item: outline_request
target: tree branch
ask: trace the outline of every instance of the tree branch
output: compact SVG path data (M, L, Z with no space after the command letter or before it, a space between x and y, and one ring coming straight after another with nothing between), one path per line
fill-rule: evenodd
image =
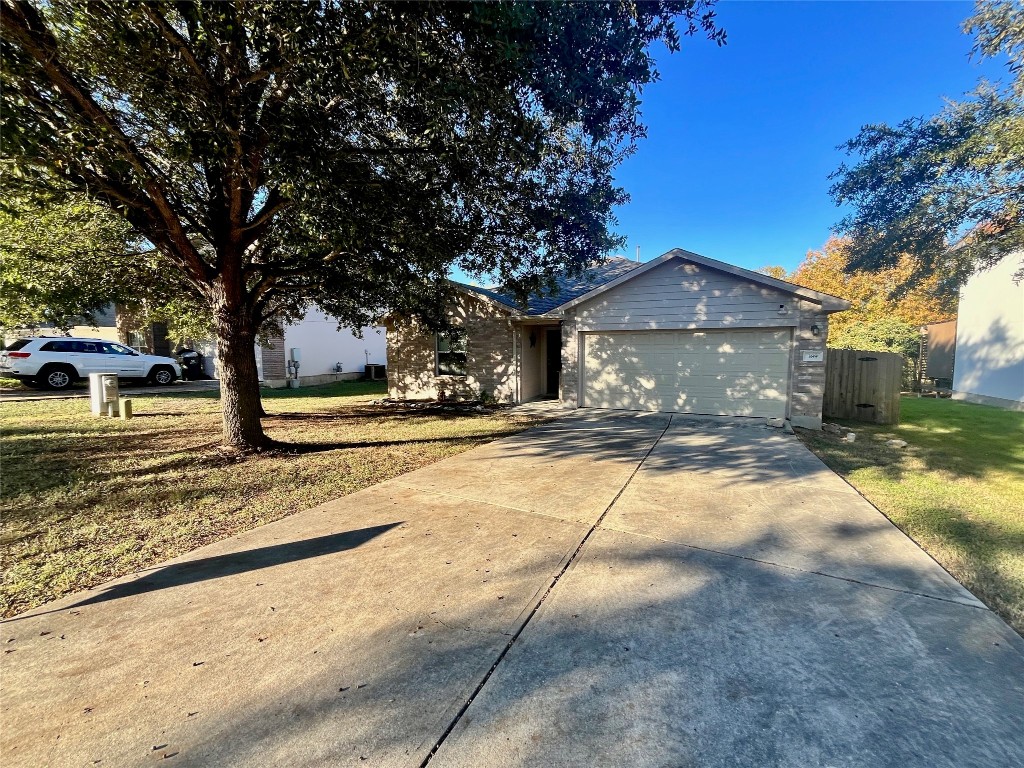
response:
M212 91L212 84L209 77L209 73L204 69L196 58L188 43L168 21L157 11L155 7L147 3L143 3L142 7L145 14L153 23L164 37L175 49L201 81L206 92Z
M146 205L165 228L175 249L179 251L183 265L194 278L207 281L211 278L209 269L192 244L181 221L175 213L152 169L121 128L78 82L62 61L57 42L34 7L25 0L4 0L0 23L5 31L35 61L52 85L61 93L70 109L76 116L105 130L113 139L123 156L142 178L146 199L140 203L136 198L134 205ZM148 238L158 233L144 232Z

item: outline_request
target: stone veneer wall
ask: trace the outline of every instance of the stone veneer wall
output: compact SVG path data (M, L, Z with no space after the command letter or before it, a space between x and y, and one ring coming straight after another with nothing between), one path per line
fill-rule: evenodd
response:
M562 321L561 330L562 347L561 358L560 390L559 395L561 402L572 407L578 406L579 378L579 342L575 312L570 311L565 313Z
M463 294L450 312L451 323L465 328L467 343L467 376L436 375L435 337L413 322L393 317L386 322L389 396L398 399L438 399L442 390L449 399L477 399L482 393L500 402L515 402L513 331L508 312L493 304Z
M822 312L819 305L801 300L798 304L798 325L794 330L795 348L791 365L791 382L790 407L791 421L793 425L813 429L820 429L822 421L822 409L825 375L825 362L807 363L801 361L803 351L820 351L825 352L828 333L828 313ZM820 336L814 336L810 328L816 324L821 328Z

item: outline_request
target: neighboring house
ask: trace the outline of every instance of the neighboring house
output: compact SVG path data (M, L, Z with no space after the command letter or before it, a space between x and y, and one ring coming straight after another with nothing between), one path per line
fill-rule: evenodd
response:
M286 387L287 364L298 351L300 384L308 385L363 377L367 364L386 365L386 341L383 327L364 327L361 339L349 328L338 328L337 321L329 319L320 311L310 308L302 319L285 327L281 336L270 339L266 346L256 345L255 352L260 378L268 387ZM169 343L165 324L157 323L141 326L123 308L111 306L96 314L95 325L76 325L70 329L70 336L96 338L122 342L147 354L172 356L178 347ZM218 378L215 340L193 340L186 344L202 354L205 373L212 378ZM60 336L65 335L54 328L21 329L21 334Z
M973 275L961 289L956 330L956 358L953 376L953 398L1024 411L1024 282L1014 282L1014 274L1020 267L1024 253L1018 251L1007 256L992 268Z
M596 263L582 279L560 279L554 296L532 296L525 307L500 292L459 284L458 300L449 310L450 321L459 330L452 336L429 334L408 318L387 317L389 392L394 398L491 397L502 402L523 402L542 397L557 398L567 406L741 416L791 418L793 425L820 428L828 315L851 306L844 300L676 248L645 265L619 257Z
M83 318L79 318L66 334L51 324L43 324L30 328L20 328L5 334L12 338L20 335L47 336L67 336L79 338L97 338L124 344L134 348L143 353L170 357L171 352L166 325L162 323L138 324L132 316L121 308L111 304L94 314L93 323Z
M367 364L386 365L386 340L384 328L368 326L361 329L362 339L350 328L338 328L338 323L314 308L309 308L302 320L284 327L282 335L269 340L266 346L257 348L257 356L262 380L269 386L284 386L286 382L288 362L299 356L299 383L308 385L363 377Z
M920 351L917 362L917 382L930 381L937 387L949 390L952 386L956 347L957 319L932 322L921 327Z

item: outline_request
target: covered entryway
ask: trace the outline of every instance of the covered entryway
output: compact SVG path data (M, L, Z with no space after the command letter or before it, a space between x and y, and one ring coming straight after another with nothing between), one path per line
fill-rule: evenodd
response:
M758 417L786 417L792 331L788 328L728 329L584 333L584 357L583 406L599 408Z
M519 327L519 368L520 374L518 402L526 402L540 398L557 398L559 394L559 386L561 371L561 326L549 324L537 324L525 323Z

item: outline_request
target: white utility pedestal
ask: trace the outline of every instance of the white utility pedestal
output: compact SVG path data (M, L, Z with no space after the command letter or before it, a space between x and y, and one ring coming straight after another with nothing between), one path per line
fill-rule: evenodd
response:
M95 416L103 416L110 415L115 416L119 415L118 400L118 377L116 373L89 373L91 413Z

